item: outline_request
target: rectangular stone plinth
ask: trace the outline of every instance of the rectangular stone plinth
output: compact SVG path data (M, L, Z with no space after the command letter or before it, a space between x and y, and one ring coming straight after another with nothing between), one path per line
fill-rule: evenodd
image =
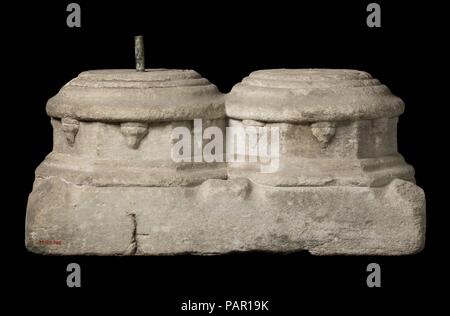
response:
M195 187L101 187L72 184L58 177L37 178L28 205L26 235L26 247L35 253L73 255L168 255L189 253L196 254L219 254L231 252L252 250L286 252L306 250L315 255L348 254L367 255L399 255L416 253L423 248L425 229L425 201L423 191L413 183L397 179L383 187L331 186L327 187L274 187L256 184L246 179L220 180L210 179Z

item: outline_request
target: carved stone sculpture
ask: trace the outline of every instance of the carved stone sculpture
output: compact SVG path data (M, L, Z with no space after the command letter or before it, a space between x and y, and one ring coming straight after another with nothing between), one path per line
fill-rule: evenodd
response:
M398 117L404 110L404 103L368 73L353 70L293 69L262 70L254 72L225 95L194 71L188 70L109 70L84 72L64 86L58 94L49 100L46 108L54 129L54 149L36 170L36 179L28 203L26 227L26 245L30 251L46 254L149 255L191 253L196 254L217 254L235 251L259 250L281 252L306 250L315 255L347 254L382 255L412 254L423 249L425 233L425 200L423 191L414 183L414 170L397 151L396 129ZM223 132L223 152L214 151L215 162L201 156L212 137L205 137L209 126ZM178 127L187 129L193 149L183 151L181 161L174 158L174 146L180 139L172 132ZM267 135L267 147L277 143L277 152L271 150L262 155L260 149L252 146ZM257 141L236 145L234 136Z

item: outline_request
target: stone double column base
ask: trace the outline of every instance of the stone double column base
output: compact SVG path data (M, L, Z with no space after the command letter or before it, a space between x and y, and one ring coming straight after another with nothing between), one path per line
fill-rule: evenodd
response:
M385 86L366 72L342 69L278 69L254 71L224 96L214 85L193 70L148 69L137 72L133 69L85 71L72 80L48 101L46 109L53 127L53 150L36 170L36 179L28 202L25 238L27 249L36 253L70 255L137 255L220 254L239 251L261 251L288 252L305 250L317 255L399 255L416 253L423 248L425 235L425 199L423 191L415 184L413 167L407 164L397 150L397 123L405 104Z
M57 176L37 178L28 204L26 244L29 250L36 253L66 255L131 255L220 254L239 251L267 251L288 252L306 250L316 255L352 254L357 255L400 255L416 253L423 248L425 224L425 199L423 191L412 182L396 179L382 187L337 186L319 187L276 187L257 184L245 178L223 180L210 179L197 186L185 187L102 187L72 184Z

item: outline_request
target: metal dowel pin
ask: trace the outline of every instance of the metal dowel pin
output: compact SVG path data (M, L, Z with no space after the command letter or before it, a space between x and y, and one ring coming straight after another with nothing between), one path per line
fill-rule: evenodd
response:
M143 36L135 36L135 55L136 67L136 71L143 72L145 71L145 66L144 47L144 41Z

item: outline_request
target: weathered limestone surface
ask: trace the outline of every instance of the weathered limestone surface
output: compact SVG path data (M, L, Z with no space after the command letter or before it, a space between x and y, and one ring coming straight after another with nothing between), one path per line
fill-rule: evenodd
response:
M228 116L233 118L257 120L271 122L295 122L340 121L395 117L401 114L405 108L401 99L393 95L388 88L365 72L353 70L331 69L275 69L256 71L234 87L227 99L226 111Z
M218 92L217 87L201 76L193 70L182 70L150 69L144 72L137 72L133 70L121 69L119 70L96 70L84 72L64 86L59 93L48 101L47 108L48 115L54 118L70 117L78 120L112 122L176 121L197 118L213 119L224 117L223 96Z
M403 102L367 73L353 70L285 69L257 71L235 86L226 97L194 71L156 69L143 72L128 70L88 71L68 83L46 106L54 129L54 149L36 170L36 179L28 202L26 226L26 246L31 251L44 254L126 255L197 254L219 254L234 251L259 250L281 252L306 250L317 255L350 254L400 255L416 253L423 248L425 235L425 195L414 183L414 170L397 151L396 136L397 121L404 108ZM171 132L177 126L187 127L195 138L192 119L203 118L202 131L213 125L224 131L226 126L242 127L246 135L258 128L279 128L279 168L271 173L260 173L261 161L253 161L248 146L236 151L242 162L174 162L170 155L174 141Z

